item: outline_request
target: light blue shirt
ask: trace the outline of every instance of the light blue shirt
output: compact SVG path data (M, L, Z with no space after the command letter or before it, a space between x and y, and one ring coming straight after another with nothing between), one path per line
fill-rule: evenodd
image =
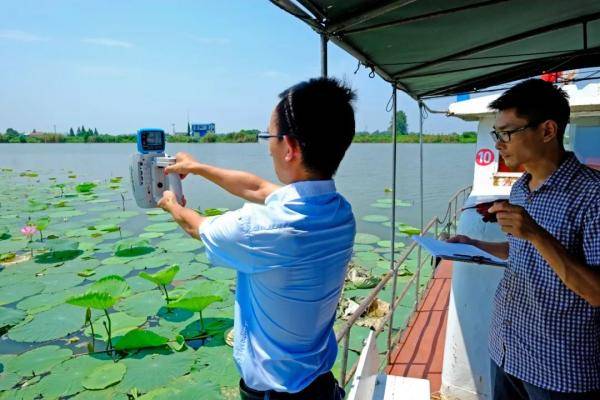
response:
M266 198L265 205L245 204L241 209L210 218L200 228L200 236L205 244L209 260L215 265L228 267L238 270L234 322L234 358L241 376L249 387L262 391L271 390L294 393L302 390L318 376L331 370L337 355L337 346L333 329L336 310L343 285L347 265L351 258L355 231L355 221L350 204L336 190L333 180L296 182L276 190Z

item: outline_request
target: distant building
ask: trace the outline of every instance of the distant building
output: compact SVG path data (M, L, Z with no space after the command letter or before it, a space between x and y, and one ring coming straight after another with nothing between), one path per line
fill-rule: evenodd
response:
M193 123L191 126L191 131L190 135L193 136L198 137L202 137L206 135L208 133L215 133L216 131L215 124L213 123L205 123L201 124L197 123Z

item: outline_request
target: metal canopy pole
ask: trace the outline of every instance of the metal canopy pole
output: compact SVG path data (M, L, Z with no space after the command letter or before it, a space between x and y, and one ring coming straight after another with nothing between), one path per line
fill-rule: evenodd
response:
M395 231L396 195L396 181L397 159L397 90L395 85L393 83L392 102L392 111L393 115L392 120L393 150L392 161L393 159L392 178L392 210L391 233L391 255L390 268L394 271L392 287L391 313L389 321L388 330L387 345L388 363L390 365L392 356L390 351L391 345L393 326L394 305L396 298L397 276L397 268L395 268Z
M420 195L420 235L423 235L424 223L424 205L423 182L423 131L424 109L424 105L423 100L419 99L419 173L419 177L420 185L419 189ZM420 275L420 269L422 261L422 247L418 246L418 266L416 270L416 276L415 311L417 309L419 301Z
M327 77L328 75L328 63L327 50L328 38L326 34L322 34L320 35L321 39L321 76L323 77Z

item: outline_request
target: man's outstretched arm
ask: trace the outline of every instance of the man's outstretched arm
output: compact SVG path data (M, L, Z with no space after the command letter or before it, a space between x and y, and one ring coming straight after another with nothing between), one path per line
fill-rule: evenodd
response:
M177 163L164 169L166 173L178 173L183 177L191 173L206 178L234 195L251 202L263 204L268 196L280 186L247 172L220 168L198 162L191 155L181 152L176 155Z
M185 199L184 201L184 206L177 203L174 193L170 191L165 191L163 194L163 198L159 201L158 206L171 214L174 220L191 236L199 240L199 229L201 226L207 219L206 217L202 216L193 210L185 207Z

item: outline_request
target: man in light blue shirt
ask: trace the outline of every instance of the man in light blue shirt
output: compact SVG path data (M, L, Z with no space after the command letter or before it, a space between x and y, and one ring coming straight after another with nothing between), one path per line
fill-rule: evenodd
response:
M177 153L177 163L165 171L185 175L192 173L208 179L232 193L249 201L240 209L220 216L205 218L177 203L173 194L167 191L159 206L172 214L174 219L192 236L203 240L209 258L213 264L238 270L234 322L234 358L241 376L240 389L242 399L341 399L343 394L331 372L338 351L333 326L347 266L351 257L355 231L355 221L350 204L337 191L332 178L354 136L353 92L335 80L322 78L300 83L283 92L272 114L268 131L258 137L267 140L277 176L285 186L278 186L246 172L227 170L199 163L188 154Z

